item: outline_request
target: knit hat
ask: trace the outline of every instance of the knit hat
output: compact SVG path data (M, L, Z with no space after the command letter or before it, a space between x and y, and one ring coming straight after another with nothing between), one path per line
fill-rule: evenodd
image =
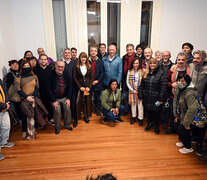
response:
M187 74L185 74L184 79L186 82L188 87L190 85L191 81L191 77Z

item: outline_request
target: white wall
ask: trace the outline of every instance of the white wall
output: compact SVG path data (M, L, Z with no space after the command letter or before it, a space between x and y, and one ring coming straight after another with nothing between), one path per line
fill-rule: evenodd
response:
M189 42L193 44L195 50L200 49L207 50L207 22L206 24L207 16L207 9L206 11L207 4L207 0L163 0L162 7L161 27L160 40L160 50L170 50L172 54L172 60L174 61L177 55L181 50L182 44L185 42Z
M44 25L42 11L42 1L40 0L0 0L0 63L0 77L2 78L5 73L5 68L8 69L8 60L15 59L20 59L23 57L25 50L30 50L33 52L34 56L38 57L36 51L39 46L45 48L45 42Z

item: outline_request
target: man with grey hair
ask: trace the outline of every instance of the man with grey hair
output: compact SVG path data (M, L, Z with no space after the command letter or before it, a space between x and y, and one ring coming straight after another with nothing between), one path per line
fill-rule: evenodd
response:
M37 52L39 56L45 54L45 52L43 48L39 47L37 50ZM50 57L48 57L48 64L53 63L54 63L54 60ZM41 63L39 61L39 57L37 61L39 62L37 63Z
M63 113L64 127L69 130L73 130L72 129L69 124L71 123L71 117L70 102L72 90L71 89L71 79L70 79L64 74L65 62L62 60L58 60L55 64L55 68L51 73L49 81L48 90L48 94L52 103L53 109L53 117L55 121L55 134L59 134L60 133L61 125L60 126L62 111Z
M162 59L162 55L163 55L161 51L160 52L159 50L155 52L155 59L156 59L160 62Z
M153 52L151 48L145 48L144 51L144 55L145 59L142 60L142 68L146 69L146 68L148 65L148 61L152 58Z

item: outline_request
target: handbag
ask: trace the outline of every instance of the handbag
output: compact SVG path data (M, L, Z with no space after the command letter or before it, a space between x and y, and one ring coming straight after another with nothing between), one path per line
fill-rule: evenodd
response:
M196 116L194 117L193 122L192 124L197 127L200 128L204 128L207 123L207 112L206 108L204 104L201 100L201 97L200 99L198 95L197 97L195 97L197 101L198 107L198 112Z

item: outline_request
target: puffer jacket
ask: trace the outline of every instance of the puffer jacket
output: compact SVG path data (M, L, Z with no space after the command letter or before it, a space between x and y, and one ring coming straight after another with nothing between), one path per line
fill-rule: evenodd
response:
M155 104L157 101L164 102L165 102L166 98L168 83L167 77L165 73L160 67L161 66L157 66L155 70L153 72L149 72L146 78L143 78L141 84L139 88L138 97L143 100L143 104L145 109L149 111L157 111L162 107L160 106L157 107Z
M120 57L119 58L118 54L115 54L111 62L109 59L109 55L108 54L101 60L103 60L104 68L104 75L103 84L106 86L108 86L109 82L112 78L116 79L118 82L119 85L122 79L122 61Z

